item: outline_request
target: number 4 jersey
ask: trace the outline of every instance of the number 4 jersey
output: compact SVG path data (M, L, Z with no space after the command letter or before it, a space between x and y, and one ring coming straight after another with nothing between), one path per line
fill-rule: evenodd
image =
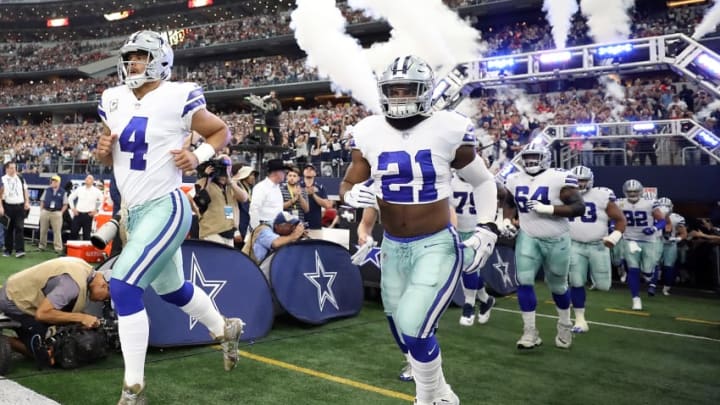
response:
M189 135L193 115L198 109L205 108L206 104L202 89L194 83L170 82L162 81L159 87L145 95L141 100L137 99L131 89L124 85L111 88L104 91L98 108L98 113L113 135L118 133L119 137L113 148L113 170L124 204L130 207L152 200L167 194L178 188L182 181L181 172L175 165L171 150L182 149L185 137Z
M531 237L540 238L554 238L568 233L569 227L567 218L551 215L537 213L531 210L527 206L528 201L535 200L548 205L560 205L564 204L560 199L560 192L565 187L577 188L577 180L572 174L561 169L549 169L539 174L532 176L523 171L519 171L511 174L507 177L505 186L514 197L518 212L521 230Z
M604 187L594 187L583 194L583 199L585 203L585 211L584 215L577 217L569 218L571 239L580 242L596 242L608 235L608 218L606 209L609 202L614 202L616 198L613 191Z
M463 145L475 146L474 128L469 119L455 112L439 111L408 130L398 130L387 123L384 116L378 115L367 117L359 122L353 129L352 147L360 151L371 167L371 176L374 180L376 196L387 202L397 204L425 204L447 199L451 193L450 181L451 177L450 164L455 158L456 150Z

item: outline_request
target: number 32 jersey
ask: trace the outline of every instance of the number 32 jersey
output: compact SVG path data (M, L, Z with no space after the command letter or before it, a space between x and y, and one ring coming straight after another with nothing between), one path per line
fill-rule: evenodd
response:
M194 83L170 82L162 81L159 87L145 95L141 100L137 100L131 89L124 85L111 88L104 91L97 112L113 134L118 134L119 138L113 147L113 172L125 206L132 207L168 194L179 187L182 181L182 173L175 165L171 150L182 149L185 137L189 135L193 114L206 105L202 89Z
M447 199L451 193L450 182L451 178L450 165L455 158L456 150L463 145L475 146L474 127L469 119L455 112L439 111L408 130L399 130L391 126L381 114L364 118L353 128L353 139L351 146L360 151L371 167L371 177L374 181L376 195L384 201L395 204L425 204Z
M569 172L559 169L549 169L535 176L531 176L523 171L519 171L511 174L507 177L505 186L514 197L518 212L521 230L531 237L540 238L553 238L569 233L569 227L567 218L553 215L539 214L529 209L527 202L535 200L547 205L560 205L564 204L560 199L560 192L565 187L577 187L577 179Z
M580 242L596 242L608 235L608 223L607 206L609 202L614 202L616 198L613 191L604 187L594 187L582 195L585 203L585 212L582 216L569 218L570 230L570 235L572 240Z
M623 198L618 200L617 205L623 213L627 222L624 237L627 240L651 242L657 240L657 232L650 235L643 234L643 229L653 226L655 221L653 215L653 211L658 206L657 201L643 198L634 203Z

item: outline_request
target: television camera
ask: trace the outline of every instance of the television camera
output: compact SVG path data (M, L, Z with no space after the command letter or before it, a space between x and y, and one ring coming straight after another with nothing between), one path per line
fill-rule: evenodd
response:
M267 144L267 128L265 119L265 115L272 107L266 103L267 97L262 97L252 94L244 97L244 102L251 107L253 119L253 131L245 138L245 143L252 144Z

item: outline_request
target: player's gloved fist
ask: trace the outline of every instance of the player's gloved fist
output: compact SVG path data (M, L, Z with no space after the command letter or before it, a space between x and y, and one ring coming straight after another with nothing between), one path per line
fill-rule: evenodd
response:
M465 248L470 248L476 251L472 262L465 267L464 271L471 272L483 266L493 251L498 235L498 231L497 226L493 223L488 223L484 224L478 224L474 234L464 241L462 243Z
M629 253L637 253L642 251L642 248L634 241L628 241L627 245Z
M365 243L361 246L358 249L351 257L352 263L356 265L361 265L364 260L373 247L377 245L377 244L372 237L368 236Z
M376 203L376 198L374 193L370 186L369 186L364 183L359 183L354 185L351 189L345 193L343 198L345 203L356 208L363 208L374 207Z
M654 227L647 227L642 230L643 234L648 235L652 235L656 232L656 228Z
M552 215L554 212L554 208L552 205L544 204L539 201L535 200L531 200L527 202L527 207L531 210L536 212L539 214L545 214Z
M514 238L517 234L518 230L509 218L504 218L500 227L499 226L499 231L502 236L509 239Z

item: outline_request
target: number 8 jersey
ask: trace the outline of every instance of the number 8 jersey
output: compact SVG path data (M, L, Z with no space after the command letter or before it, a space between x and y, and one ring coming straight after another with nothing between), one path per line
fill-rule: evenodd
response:
M474 127L469 119L456 112L446 111L439 111L406 131L393 128L382 115L369 116L360 121L353 129L353 139L351 146L360 151L371 167L371 177L374 181L376 195L384 201L395 204L425 204L447 199L451 193L450 181L451 177L450 164L455 158L456 150L462 145L476 146Z
M119 138L113 147L113 169L118 188L127 207L132 207L168 194L179 187L182 181L182 173L175 165L171 150L182 149L185 137L189 135L193 115L198 109L205 108L206 104L202 89L196 83L187 83L162 81L158 88L147 93L141 100L137 99L131 89L124 85L107 89L103 92L98 109L99 115L112 134L118 134Z

